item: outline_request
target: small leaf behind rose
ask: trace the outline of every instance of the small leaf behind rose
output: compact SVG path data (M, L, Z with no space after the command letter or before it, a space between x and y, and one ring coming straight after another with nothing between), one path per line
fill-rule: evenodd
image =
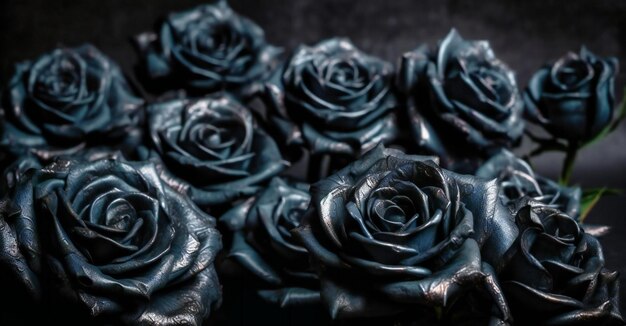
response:
M603 187L604 188L589 189L585 190L581 199L581 206L580 223L583 223L588 215L598 202L603 196L612 195L618 195L622 193L622 190L618 189L614 189Z

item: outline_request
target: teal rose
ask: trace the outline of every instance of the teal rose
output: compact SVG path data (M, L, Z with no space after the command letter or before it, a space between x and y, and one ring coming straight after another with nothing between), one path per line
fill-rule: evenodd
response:
M15 71L2 95L1 106L4 116L0 129L0 149L12 159L27 154L35 156L46 163L56 156L74 154L86 148L104 146L116 148L129 153L141 142L142 100L135 96L119 67L96 48L88 44L73 48L59 48L43 55L34 61L26 61L16 65Z
M157 85L163 85L165 89L178 88L186 88L193 92L206 93L226 89L244 97L250 96L260 90L263 81L277 64L278 49L268 44L265 40L263 30L252 21L235 13L225 1L219 1L215 4L204 5L185 11L169 14L160 27L157 33L150 32L139 35L136 40L147 76Z
M215 219L199 210L193 203L162 182L154 165L146 162L126 163L118 160L108 159L89 162L70 160L58 160L42 169L31 170L7 195L0 206L0 270L4 289L15 289L15 293L25 294L42 308L43 315L23 316L24 320L46 316L60 316L64 320L85 314L105 323L143 325L201 325L221 301L221 290L213 263L221 245L221 237L215 226ZM59 314L57 310L69 312L69 315Z

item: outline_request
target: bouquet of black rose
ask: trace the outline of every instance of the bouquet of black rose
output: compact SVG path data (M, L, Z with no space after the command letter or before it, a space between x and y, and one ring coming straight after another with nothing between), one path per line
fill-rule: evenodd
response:
M398 67L359 50L349 39L335 38L296 48L288 55L265 41L262 29L222 1L166 16L158 30L135 38L141 59L138 79L155 97L142 99L118 66L92 45L55 49L33 61L18 63L0 98L0 288L1 321L11 324L69 323L143 325L201 325L224 322L224 308L245 309L243 300L232 299L242 287L269 305L288 311L297 307L314 307L331 319L383 325L621 325L618 273L605 269L603 251L597 239L609 228L587 223L586 217L601 197L611 191L582 189L568 183L578 150L595 143L616 129L626 110L614 108L614 77L619 66L614 58L599 58L583 47L536 72L525 91L518 89L513 71L495 56L487 41L466 41L453 29L432 51L424 45L401 56ZM566 152L561 179L557 181L535 174L529 160L552 149ZM538 147L521 158L512 152L524 135ZM544 128L542 135L525 127L525 120Z

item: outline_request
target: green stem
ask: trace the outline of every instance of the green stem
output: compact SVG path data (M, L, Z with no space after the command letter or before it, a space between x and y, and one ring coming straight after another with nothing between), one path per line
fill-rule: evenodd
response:
M562 170L560 180L559 182L563 185L568 185L572 174L575 163L576 158L579 147L579 143L570 143L566 152L566 156L564 161Z

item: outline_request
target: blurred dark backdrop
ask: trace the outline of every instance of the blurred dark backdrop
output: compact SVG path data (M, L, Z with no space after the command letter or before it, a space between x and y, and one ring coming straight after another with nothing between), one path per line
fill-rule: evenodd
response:
M626 0L566 0L486 1L436 0L417 1L412 0L376 1L372 0L231 0L231 6L240 13L251 18L264 28L268 41L289 51L301 43L313 43L328 37L343 36L350 37L359 48L395 63L401 54L425 42L433 45L454 26L467 39L488 39L498 56L517 72L518 83L523 88L534 71L547 61L554 60L568 51L577 51L583 44L596 54L617 57L626 67ZM142 0L96 0L80 1L58 0L1 0L0 5L0 78L2 85L9 78L14 61L33 59L41 53L59 45L73 46L86 42L92 43L119 63L127 74L132 74L137 58L130 41L131 36L153 28L157 20L168 12L189 8L204 1ZM581 152L572 180L584 187L606 186L626 189L626 122L612 135L598 144ZM607 267L621 271L622 281L626 280L626 197L622 195L603 199L588 219L591 223L612 225L612 232L600 240L605 246ZM297 310L278 315L270 307L250 308L258 303L251 297L238 297L239 308L226 311L229 324L295 324ZM561 155L549 154L534 161L538 172L555 178L560 170ZM618 103L623 95L623 88L626 84L626 68L622 68L616 81ZM317 324L325 319L322 312L308 311L306 323ZM517 150L521 154L529 150L527 145ZM620 292L626 300L626 283Z

